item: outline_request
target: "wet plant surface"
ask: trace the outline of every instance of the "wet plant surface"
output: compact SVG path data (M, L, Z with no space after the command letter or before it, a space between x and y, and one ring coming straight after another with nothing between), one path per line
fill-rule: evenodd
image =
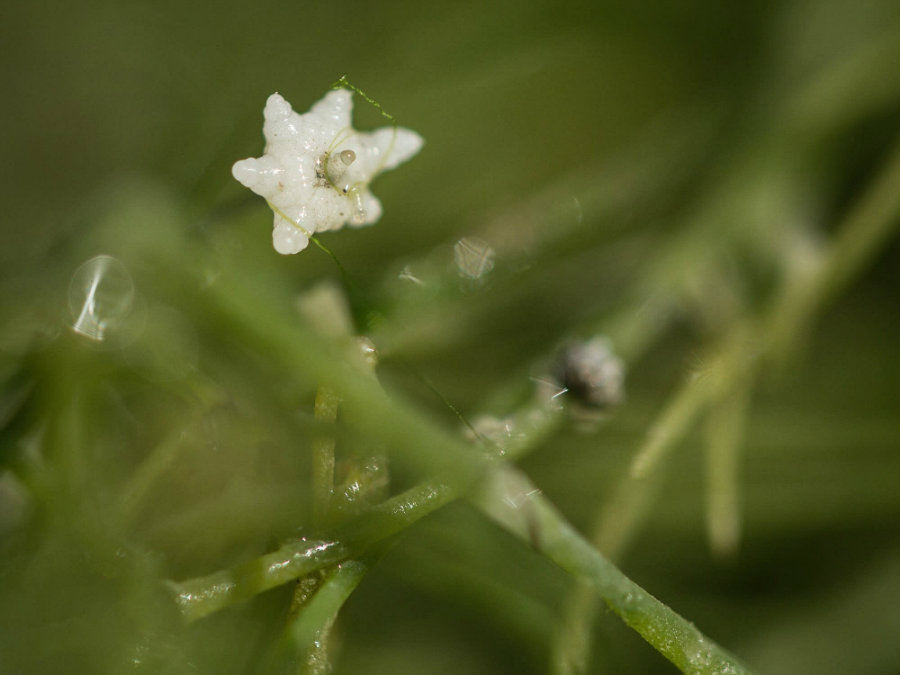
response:
M0 23L4 91L0 327L0 671L12 673L392 673L895 672L900 612L898 372L898 183L897 8L886 2L811 2L580 7L543 2L351 5L243 4L134 5L99 1L82 5L17 4ZM371 209L340 231L278 212L233 180L234 161L262 155L261 110L274 91L304 112L345 72L357 129L387 133L370 147L337 128L309 158L310 194L324 191L334 212L350 223L359 204ZM418 132L426 143L406 164L368 183L390 158L392 125ZM284 257L271 248L278 220L296 220L318 245Z

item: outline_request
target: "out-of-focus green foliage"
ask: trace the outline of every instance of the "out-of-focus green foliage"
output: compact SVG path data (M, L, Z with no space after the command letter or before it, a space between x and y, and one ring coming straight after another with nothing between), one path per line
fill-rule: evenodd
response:
M563 341L605 332L628 365L627 400L589 431L567 420L533 441L519 465L571 523L601 544L626 574L759 672L895 672L900 624L898 301L897 197L862 209L898 146L900 8L885 0L787 0L781 3L562 3L539 0L487 3L92 2L9 3L0 12L0 124L0 657L0 673L257 673L283 667L285 625L307 642L309 625L292 621L293 584L283 585L189 624L179 615L169 584L246 564L298 538L349 533L377 498L347 501L333 523L314 523L311 454L315 439L334 434L339 474L353 487L359 456L389 455L392 495L429 476L466 483L432 443L412 454L416 441L466 435L452 405L466 420L521 411ZM462 502L453 502L368 549L334 629L331 659L340 673L546 673L566 658L575 583L564 571ZM377 180L384 216L373 228L322 235L347 272L316 248L284 258L271 250L271 211L229 176L233 161L261 153L262 105L276 89L302 112L344 74L427 141L419 157ZM309 354L299 327L296 359L280 359L263 336L290 334L298 297L325 280L342 289L357 326L381 351L380 384L416 429L343 408L336 429L312 415L319 373L341 366L332 354ZM718 382L720 347L739 345L738 384L684 417L651 488L629 488L629 467L686 381ZM672 667L609 612L587 625L588 673L665 672ZM72 331L95 255L115 257L104 269L126 311L99 343ZM497 251L493 270L478 282L460 278L453 266L453 246L462 236L484 239ZM603 545L622 488L646 502L613 552ZM733 447L711 481L705 476L711 447ZM384 123L358 96L355 117L363 129ZM846 226L883 227L884 235L839 239ZM738 505L739 543L727 544L728 509ZM707 544L708 502L722 519ZM812 300L790 294L817 277ZM229 286L246 299L223 308ZM315 610L328 619L324 593Z

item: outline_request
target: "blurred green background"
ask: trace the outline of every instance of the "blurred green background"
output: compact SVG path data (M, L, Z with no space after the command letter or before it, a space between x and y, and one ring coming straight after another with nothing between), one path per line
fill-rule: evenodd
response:
M93 2L16 2L0 8L0 172L0 673L264 672L266 648L280 631L291 589L281 588L192 625L183 625L159 581L202 575L261 554L309 522L308 459L314 381L280 366L206 313L197 280L214 287L222 274L259 283L260 302L293 312L292 298L324 278L344 284L358 326L384 351L382 378L388 390L450 430L460 426L452 411L406 368L409 362L467 417L507 413L527 396L529 380L563 339L604 329L613 319L658 313L659 332L635 337L624 406L591 434L564 427L521 462L524 469L575 525L586 532L679 382L704 368L704 351L736 321L760 314L778 283L802 264L803 247L826 242L896 149L900 106L900 6L887 0L785 0L781 2L348 2ZM802 325L803 338L788 364L762 373L742 440L740 484L745 527L740 553L723 562L711 554L704 535L703 429L679 445L655 508L620 563L627 574L762 673L888 673L900 669L900 634L898 244L895 232L821 317ZM403 532L373 568L341 613L335 673L546 673L570 578L463 504L453 504ZM321 250L283 258L271 250L271 212L229 175L234 160L262 154L262 104L276 90L303 112L343 74L427 140L420 155L374 184L385 214L375 227L322 236L349 272L349 283ZM136 293L117 335L96 346L71 333L71 280L81 264L99 253L118 257ZM591 672L666 672L672 668L612 615L602 614L595 628ZM478 284L460 280L452 270L452 245L462 236L484 237L497 251L495 270ZM125 503L143 461L161 446L176 448L173 463L132 503ZM371 129L384 121L356 96L356 126Z

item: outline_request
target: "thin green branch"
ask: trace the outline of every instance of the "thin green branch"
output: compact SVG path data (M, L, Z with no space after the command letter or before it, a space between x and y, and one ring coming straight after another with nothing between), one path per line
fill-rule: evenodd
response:
M895 145L880 171L851 211L847 215L837 234L815 262L801 260L798 264L810 267L812 271L797 279L794 284L784 286L760 326L759 334L766 351L777 360L783 359L821 310L856 278L870 260L900 227L900 192L897 187L900 182L900 145Z
M508 466L492 461L488 474L492 478L481 485L473 500L490 516L524 539L567 571L595 587L623 620L647 639L649 643L686 672L746 672L739 662L701 634L696 628L633 583L587 543L539 494L524 475ZM297 542L235 569L173 585L179 606L187 619L195 619L273 587L357 556L375 541L396 533L455 498L460 492L438 481L427 481L375 507L337 533L339 542ZM306 644L315 626L324 627L324 622L306 619L295 629L298 643ZM336 582L338 589L322 607L336 607L352 589L348 584ZM515 449L520 453L526 448L523 442ZM314 615L321 620L324 609Z
M329 518L334 490L335 450L335 438L333 430L329 433L319 433L313 441L312 451L313 518L315 523L318 527ZM339 396L325 384L318 388L314 408L314 415L317 420L331 426L336 422L339 404Z
M749 324L741 322L725 337L704 369L681 387L653 425L647 441L635 456L629 472L602 510L593 538L599 550L614 559L620 556L651 510L659 485L659 467L712 402L732 395L737 386L749 395L762 362L782 360L828 301L849 284L899 225L900 199L896 186L900 183L900 147L895 147L882 169L855 207L848 215L829 246L814 261L797 261L808 270L806 274L789 276L759 321ZM588 598L570 598L563 633L584 634L594 615L596 602L590 590L580 589ZM555 661L559 664L585 665L587 654L567 651L589 648L588 642L568 640L555 644Z
M624 622L636 631L651 645L684 673L726 674L751 672L739 660L708 638L696 627L629 579L574 529L542 495L523 473L506 465L493 471L472 497L473 502L486 514L577 578L589 585Z
M182 615L189 621L198 619L276 587L359 556L372 544L399 532L426 515L455 499L456 495L450 488L435 481L426 481L380 504L338 530L334 540L299 540L288 543L277 550L229 570L224 570L205 576L169 584Z
M210 575L179 582L168 582L175 595L175 600L183 616L189 621L201 618L237 602L249 599L262 592L299 578L318 570L342 562L350 557L346 545L335 541L315 540L299 540L230 570L219 571Z
M236 334L267 353L290 373L302 373L342 392L358 428L392 447L394 459L441 477L439 483L424 483L417 494L405 494L385 508L353 523L357 530L328 542L301 542L235 569L174 585L179 605L187 618L197 618L266 589L357 556L358 549L407 525L459 494L464 494L477 478L495 470L498 463L477 450L451 438L406 405L386 397L374 381L361 376L360 369L342 359L335 348L294 322L285 319L254 297L252 285L222 279L211 290L207 305L214 308L219 320ZM703 637L693 626L632 583L575 532L544 500L530 495L529 516L522 522L508 522L511 528L568 571L590 582L624 620L685 672L742 672L743 668L726 653ZM518 488L505 496L513 500L524 494ZM247 315L248 307L253 307L253 317Z
M595 549L564 520L522 473L509 466L497 465L473 495L472 500L487 515L533 546L568 572L590 584L622 619L685 673L743 673L748 671L738 660L702 634L697 628L631 581ZM236 601L339 562L345 565L353 553L346 544L300 542L236 569L173 585L181 611L189 619L197 619ZM400 527L407 526L454 498L454 492L445 486L424 484L394 500L383 510L377 527L358 529L355 535L387 536ZM290 630L296 644L308 644L309 637L326 625L322 617L340 606L358 582L356 569L335 581L335 588L324 596L320 608Z
M350 560L338 565L328 572L312 595L296 608L289 618L284 635L284 645L292 654L292 672L314 675L322 675L331 672L332 663L329 654L331 632L339 611L351 594L362 580L368 568L361 562Z
M744 331L737 328L715 355L706 360L703 368L688 379L671 398L648 432L646 440L636 453L628 472L602 509L592 538L598 548L613 560L617 560L628 546L651 509L658 490L665 461L691 429L698 418L712 401L718 400L732 390L734 383L752 377L751 358Z
M314 541L294 541L245 565L206 576L170 584L181 612L189 620L196 620L269 589L326 568L346 558L357 557L372 544L402 531L423 517L456 499L458 493L445 483L431 478L370 508L362 515L342 525L335 533L335 540L342 543ZM504 449L506 456L514 459L522 456L556 427L562 412L555 409L546 410L539 402L533 402L516 415L516 428L528 432L514 438Z
M737 386L719 400L712 403L706 425L706 500L707 534L710 547L714 555L721 559L731 558L736 554L740 544L742 523L739 499L740 453L749 405L751 388L747 386Z

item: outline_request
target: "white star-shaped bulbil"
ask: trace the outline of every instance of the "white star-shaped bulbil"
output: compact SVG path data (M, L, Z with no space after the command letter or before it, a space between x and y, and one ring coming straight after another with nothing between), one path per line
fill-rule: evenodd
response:
M394 168L417 153L423 144L423 139L416 133L405 128L385 127L369 133L358 132L351 127L352 93L344 88L328 93L305 114L297 114L285 99L276 92L268 98L264 111L265 154L261 157L239 160L232 168L233 176L252 191L265 198L274 211L273 245L280 254L294 254L306 248L311 234L338 229L344 225L361 226L376 223L382 212L380 201L369 191L369 183L381 172Z

